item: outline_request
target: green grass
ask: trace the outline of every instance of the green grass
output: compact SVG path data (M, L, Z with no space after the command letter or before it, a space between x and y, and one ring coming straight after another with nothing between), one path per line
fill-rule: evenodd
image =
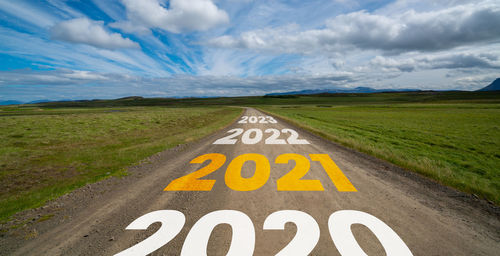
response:
M0 108L0 185L0 220L4 220L16 212L43 205L46 201L57 197L74 189L110 176L125 175L125 168L136 163L145 158L168 148L200 138L228 124L241 113L241 109L225 107L208 107L200 108L186 107L180 108L152 107L88 108L40 108L36 106L10 106Z
M389 161L395 164L422 174L445 184L466 192L477 194L498 204L500 203L500 104L457 103L453 104L425 104L416 104L338 105L338 104L329 105L262 106L261 109L288 119L326 138L344 145Z

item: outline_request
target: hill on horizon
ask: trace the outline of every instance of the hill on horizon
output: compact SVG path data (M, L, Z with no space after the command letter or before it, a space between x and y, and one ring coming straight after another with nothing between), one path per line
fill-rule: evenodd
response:
M498 79L495 79L492 83L487 86L483 88L478 90L479 91L500 91L500 78L496 78Z
M21 104L25 103L20 101L14 100L6 100L4 101L0 101L0 105L15 105Z

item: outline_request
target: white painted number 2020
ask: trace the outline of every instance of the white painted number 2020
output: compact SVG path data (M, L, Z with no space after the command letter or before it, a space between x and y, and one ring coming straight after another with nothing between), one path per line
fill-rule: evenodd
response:
M344 210L333 213L329 218L328 225L331 237L334 243L341 255L358 255L365 256L367 255L359 245L351 231L351 224L361 224L365 226L373 232L380 242L385 250L387 256L412 255L412 253L402 239L386 224L377 218L369 214L363 212L350 210Z
M291 222L297 226L297 231L295 236L289 244L279 252L275 256L302 255L309 255L310 253L315 247L320 237L320 229L315 219L308 214L300 211L292 210L284 210L275 212L267 217L263 225L264 230L285 230L285 224Z
M255 233L254 226L251 219L245 214L241 212L232 210L221 210L209 213L196 222L188 234L181 251L181 256L203 255L207 255L206 249L208 245L209 239L212 232L215 227L220 224L229 224L232 229L232 238L229 250L226 256L252 256L255 246Z
M210 236L216 226L220 224L229 224L232 229L232 237L230 247L227 256L234 256L238 255L245 256L253 255L255 247L255 230L252 220L244 213L233 210L220 210L209 213L201 218L193 225L184 242L181 252L181 256L200 255L207 255L207 248ZM361 224L370 229L380 242L388 256L412 256L411 252L404 242L392 229L379 219L369 214L363 212L350 210L342 210L334 213L329 217L328 226L331 237L341 255L367 255L360 247L351 231L351 224ZM306 213L294 210L281 210L273 213L266 218L263 225L263 230L285 230L285 223L294 223L297 228L295 236L276 256L293 255L301 256L310 254L320 239L320 229L315 219ZM125 229L130 230L145 230L153 223L160 222L162 225L158 231L143 241L117 254L121 256L136 255L146 255L153 252L166 244L180 232L185 222L185 215L179 211L169 210L162 210L145 214L134 221Z
M185 221L185 217L183 213L173 210L161 210L157 211L151 212L140 217L127 226L125 230L146 230L152 223L160 222L162 225L158 231L143 241L115 255L116 256L125 256L146 255L155 251L170 241L180 232L184 225Z
M240 128L236 128L228 131L229 135L220 139L216 140L213 144L236 144L238 140L235 138L242 134L241 140L243 144L256 144L260 142L263 137L263 133L261 129L255 128L250 129L246 130ZM263 132L271 135L265 139L265 144L310 144L307 140L303 139L299 139L298 133L294 130L286 128L281 130L270 128ZM290 134L286 140L282 139L279 139L281 133Z

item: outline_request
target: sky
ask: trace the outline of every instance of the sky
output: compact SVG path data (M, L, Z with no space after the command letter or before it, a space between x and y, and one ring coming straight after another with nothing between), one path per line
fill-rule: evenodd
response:
M368 87L383 89L396 89L400 88L445 90L449 89L474 90L484 87L500 76L500 0L442 0L438 1L416 0L375 1L319 0L88 0L0 0L0 101L15 100L26 102L37 100L52 100L105 99L132 96L157 97L196 97L262 95L267 93L314 89Z

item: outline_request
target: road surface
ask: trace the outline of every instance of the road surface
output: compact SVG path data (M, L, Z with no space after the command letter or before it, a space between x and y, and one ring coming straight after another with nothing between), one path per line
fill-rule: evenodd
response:
M351 230L359 246L369 255L384 255L384 247L405 247L415 255L497 255L500 250L500 221L495 207L384 162L324 140L276 118L258 118L266 115L254 109L246 109L244 115L250 117L245 123L236 123L198 142L161 153L140 166L131 169L131 175L124 178L115 178L87 186L57 200L45 208L34 211L38 216L49 213L55 215L50 220L30 223L27 233L3 236L0 247L2 255L114 255L140 243L139 253L154 249L153 255L180 255L182 250L188 255L200 250L210 255L224 255L231 249L237 255L243 255L237 251L239 246L252 255L248 248L254 249L253 255L275 255L288 245L297 246L292 252L313 255L341 255L339 251L349 252L356 246L342 239L349 236L349 220L353 223ZM210 165L214 171L199 180L194 179L171 182L208 165L210 161L195 163L189 163L200 156L213 160ZM145 226L162 219L167 224L154 223L146 230L125 230L128 225L145 214ZM388 228L380 232L358 223L369 219ZM229 142L220 139L240 131L234 144L213 144ZM276 129L281 136L267 142L285 144L266 144L268 138L273 132L266 129ZM149 244L144 241L157 231L163 234ZM168 235L159 231L160 227L170 230L172 238L167 244ZM294 176L287 180L281 179L295 167ZM332 221L332 226L327 225L333 212L339 214ZM299 134L297 140L289 140L294 130ZM340 168L335 169L328 158ZM208 191L178 191L187 189ZM338 234L335 242L331 233ZM191 228L199 221L199 227ZM186 217L182 226L182 215Z

